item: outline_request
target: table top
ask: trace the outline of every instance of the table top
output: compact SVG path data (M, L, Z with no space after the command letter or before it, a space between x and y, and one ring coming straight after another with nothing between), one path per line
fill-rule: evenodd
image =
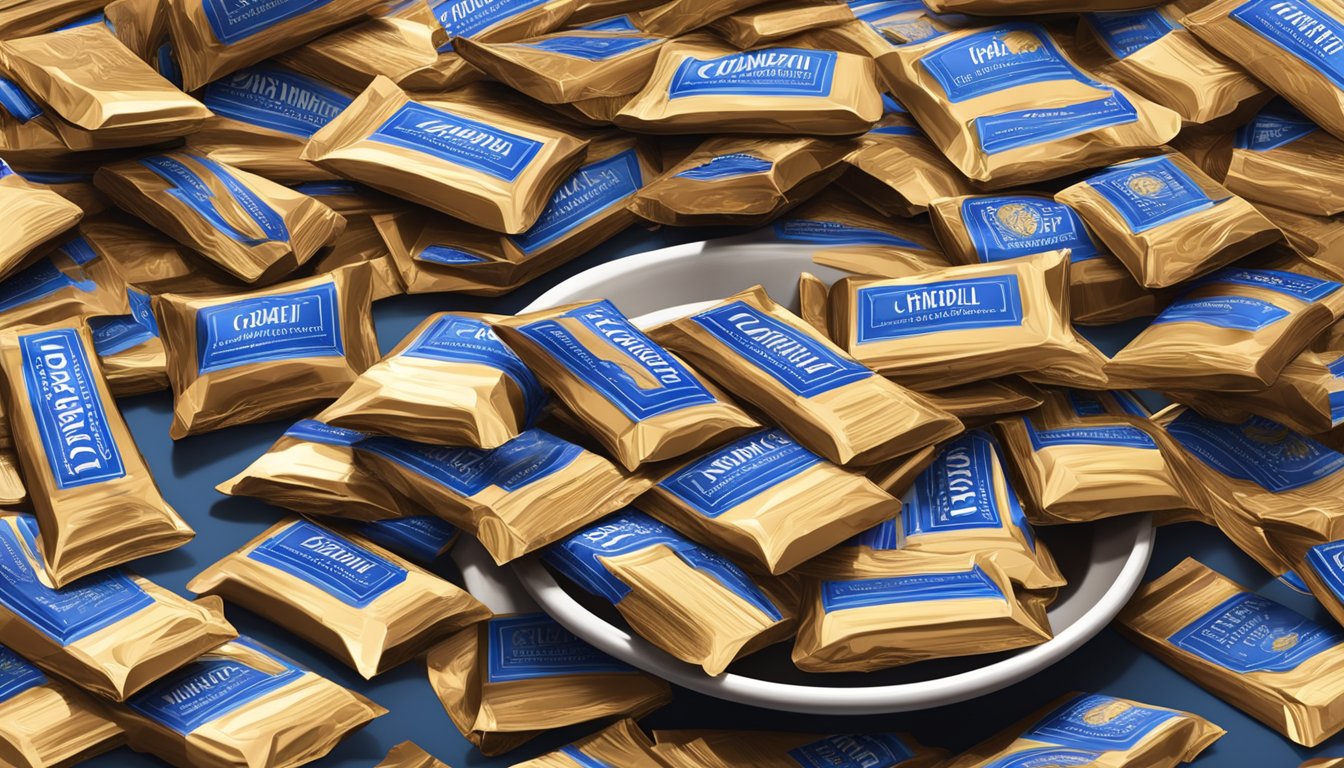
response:
M744 707L678 689L673 703L642 721L646 727L794 730L821 733L906 730L925 743L961 751L1061 694L1074 690L1105 693L1198 713L1229 731L1193 765L1199 768L1293 768L1310 756L1344 756L1344 735L1313 750L1298 747L1144 653L1108 628L1073 655L1027 681L980 699L923 712L851 718L797 715ZM184 584L199 571L239 547L286 513L253 499L225 497L212 489L265 452L293 420L247 425L172 442L168 436L172 398L166 392L121 400L123 413L166 498L197 531L196 539L178 550L136 562L131 567L161 585L188 596ZM391 711L314 764L326 768L371 768L396 744L411 740L454 768L491 768L507 766L560 746L594 729L582 726L548 733L505 756L485 758L458 734L430 688L423 664L414 660L370 681L280 628L231 605L227 614L239 629L338 682L360 691ZM448 294L396 297L377 303L374 312L381 349L386 352L429 313L446 310L514 313L562 279L608 260L720 233L632 229L578 260L502 298L485 299ZM1324 623L1332 620L1316 602L1277 583L1215 530L1196 523L1160 529L1147 580L1158 576L1189 556ZM121 749L85 763L92 768L138 768L163 765L154 758ZM1141 322L1086 332L1104 351L1113 352L1143 326ZM447 556L433 569L461 583Z

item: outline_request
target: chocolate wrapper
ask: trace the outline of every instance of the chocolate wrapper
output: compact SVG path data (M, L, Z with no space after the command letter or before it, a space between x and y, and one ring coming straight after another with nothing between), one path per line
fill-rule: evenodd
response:
M78 206L43 186L31 183L13 171L8 164L0 159L0 210L5 210L6 234L0 241L0 278L12 274L25 264L30 253L76 224L83 217L83 211Z
M0 702L0 760L16 768L55 768L78 763L120 746L125 741L122 729L109 719L102 706L81 691L62 680L49 678L37 668L9 649L0 645L0 679L4 684L4 693Z
M1288 250L1298 255L1301 259L1314 267L1332 275L1337 279L1344 280L1344 243L1339 242L1344 235L1344 223L1336 217L1312 216L1257 202L1255 207L1283 231L1287 243L1272 245L1269 252Z
M403 294L406 290L392 257L377 227L369 215L347 216L345 229L328 248L321 252L311 262L314 274L326 274L347 267L364 264L368 265L372 283L371 300L376 301Z
M966 19L959 16L933 13L923 4L872 2L858 6L856 15L860 20L869 24L893 45L901 45L923 41L954 30L967 24L952 23L956 19Z
M673 42L663 47L652 75L645 87L613 120L620 128L651 133L710 133L850 135L868 130L881 117L881 103L872 62L860 56L835 51L777 47L741 52L702 35Z
M1286 102L1275 101L1255 115L1251 122L1220 142L1214 151L1227 156L1224 183L1230 191L1256 203L1257 207L1262 203L1311 216L1330 216L1344 212L1344 184L1339 180L1344 171L1344 142L1323 130ZM1264 212L1271 221L1279 223L1270 210Z
M188 152L174 152L100 167L94 182L121 207L198 253L240 280L263 285L272 283L298 268L343 231L344 219L319 201L264 178Z
M552 752L530 760L515 764L512 768L571 768L590 765L607 766L622 766L626 768L665 768L664 764L653 756L653 743L632 719L627 718L591 735Z
M369 437L355 445L357 462L397 492L475 536L500 565L561 539L579 528L628 504L651 486L651 478L627 475L605 458L535 427L493 450L423 444L392 437Z
M370 312L371 284L366 268L355 267L239 295L192 296L169 294L154 297L154 310L167 353L169 375L174 394L174 420L169 434L175 439L238 424L273 419L301 411L340 395L379 357Z
M974 747L946 765L950 768L988 768L1001 765L1104 765L1119 768L1172 768L1191 761L1225 733L1223 729L1195 714L1143 704L1102 694L1072 693L1063 696L1002 733Z
M460 531L454 526L433 515L422 514L413 516L357 523L341 522L362 537L408 559L425 564L431 564L450 549L460 536Z
M93 173L28 171L23 174L30 182L41 184L79 206L87 218L102 213L111 207L111 203L93 184Z
M886 277L901 277L950 265L932 231L922 222L884 218L851 198L827 192L806 203L775 223L773 229L775 238L781 242L810 244L815 247L812 256L815 263L858 274ZM843 180L836 185L844 186Z
M126 730L131 748L153 755L179 768L293 768L320 759L348 735L387 711L366 698L304 668L250 638L240 637L207 653L130 700L113 715Z
M864 21L857 20L829 27L809 30L784 39L778 42L786 45L823 50L832 50L850 53L874 59L883 54L894 50L894 43L873 25Z
M49 253L0 282L0 327L11 327L26 324L43 324L67 322L77 318L123 313L129 310L125 284L109 260L101 257L83 236L76 236Z
M1153 5L1153 0L929 0L925 5L935 13L989 16L1065 13L1091 11L1121 11L1142 8Z
M757 427L753 419L710 387L688 367L642 333L608 300L568 305L502 320L494 328L544 385L588 426L592 435L607 448L626 469L633 471L643 463L675 458L740 435Z
M161 46L167 42L168 31L167 26L166 0L113 0L104 6L103 13L107 25L124 45L143 61L153 64Z
M7 588L0 598L0 637L4 644L47 672L56 674L104 697L120 701L219 644L237 635L224 619L217 599L195 605L141 577L120 569L107 569L78 581L58 591L49 584L41 554L36 519L27 515L0 513L0 553L7 576Z
M518 42L488 43L470 38L460 38L454 41L454 47L464 59L493 78L545 104L566 104L571 102L631 95L639 91L648 80L666 38L629 32L563 31Z
M80 233L99 256L109 262L126 283L152 295L169 292L184 293L237 292L244 289L240 282L175 241L131 218L103 216L80 223Z
M1344 546L1344 517L1332 503L1318 503L1274 510L1262 519L1266 538L1275 552L1337 621L1344 620L1344 592L1341 587L1344 570L1339 553Z
M651 331L653 338L723 386L761 410L776 423L788 425L788 430L807 450L838 464L873 465L954 436L961 431L961 423L920 396L872 372L769 297L761 286L755 286L704 310Z
M430 683L457 729L486 755L496 755L514 749L545 730L618 717L641 717L671 701L671 691L667 683L619 662L577 638L544 614L499 616L463 630L431 651L428 657Z
M329 180L304 182L294 185L294 189L308 196L316 198L333 210L350 220L379 214L394 213L406 210L407 204L402 200L359 183L345 180Z
M809 762L815 765L843 765L845 760L858 761L894 768L934 768L947 758L946 751L923 747L908 736L892 733L846 734L828 736L800 733L702 730L698 731L654 731L654 753L668 768L789 768Z
M491 615L487 608L461 589L355 534L340 534L301 518L290 518L270 527L238 550L199 573L186 587L196 594L216 595L283 626L299 637L316 645L369 679L415 657L448 636Z
M825 282L808 272L802 272L799 277L798 288L800 309L798 316L823 338L830 339L828 299L829 287Z
M709 24L721 18L760 4L763 0L669 0L665 2L654 4L630 15L633 21L642 31L668 37L676 37Z
M1339 687L1330 683L1344 671L1344 636L1337 627L1323 627L1282 605L1253 593L1189 557L1165 575L1142 586L1117 618L1117 627L1141 647L1192 680L1297 743L1310 748L1344 728Z
M865 474L879 487L895 496L903 496L909 489L915 480L934 460L940 452L938 446L929 446L889 462L867 468Z
M441 762L415 744L408 741L394 746L383 760L374 768L451 768L446 764Z
M544 551L545 562L585 590L612 603L636 633L678 659L702 667L710 676L721 674L732 661L791 636L796 627L796 597L787 581L750 575L724 557L685 538L638 510L629 509L586 529Z
M128 289L131 312L127 314L92 318L88 321L95 351L111 394L117 398L165 390L170 387L167 372L166 353L159 335L149 295L133 289Z
M1280 231L1251 205L1216 182L1180 153L1167 154L1117 165L1059 192L1054 199L1072 207L1106 246L1145 288L1165 288L1208 273L1281 239Z
M1051 388L1037 391L1041 404L1041 417L1049 423L1064 423L1090 417L1110 415L1147 419L1152 415L1143 403L1132 393L1125 390L1091 391L1072 389Z
M1041 389L1017 377L1006 377L1001 379L977 382L921 394L937 407L964 421L982 419L1034 409L1043 403Z
M783 0L762 5L757 5L719 19L709 25L710 29L739 48L748 49L812 29L837 25L855 20L854 14L848 5L838 2L819 3L796 0Z
M106 0L6 0L0 7L0 39L18 38L41 32L61 25L98 10Z

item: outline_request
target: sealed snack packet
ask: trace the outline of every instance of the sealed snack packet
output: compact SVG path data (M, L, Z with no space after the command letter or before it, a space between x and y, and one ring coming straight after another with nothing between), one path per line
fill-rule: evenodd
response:
M195 296L167 294L154 297L154 308L167 353L169 375L174 394L174 417L170 435L175 439L232 425L282 417L338 397L378 358L370 309L371 287L366 267L352 267L243 294Z
M127 284L152 295L169 292L189 293L236 292L243 289L240 282L182 245L131 217L101 216L81 223L79 230L81 235L101 258L109 262Z
M823 735L787 732L690 730L686 731L655 731L653 753L669 768L796 768L800 766L844 765L844 760L865 760L872 765L893 768L934 768L942 764L948 755L944 750L925 747L904 734L884 733Z
M42 531L42 551L45 573L55 587L63 587L86 575L145 556L171 550L189 541L195 534L163 498L103 378L88 329L67 326L23 327L0 332L0 368L6 381L9 425Z
M885 277L901 277L949 265L933 232L921 222L886 218L850 197L824 192L774 223L773 232L775 239L782 242L815 245L812 255L814 263L858 274Z
M940 555L892 550L850 562L822 565L808 574L792 661L806 672L873 671L929 659L997 652L1041 644L1053 636L1043 609L1020 602L1007 575L990 554Z
M216 595L285 627L295 635L313 643L370 679L416 656L449 635L490 616L489 610L461 588L424 570L356 534L340 534L304 519L291 517L270 527L238 550L198 574L186 586L192 593Z
M708 25L710 29L740 49L749 49L813 29L841 24L855 20L855 14L848 5L842 2L829 2L819 3L796 0L782 0L761 5L756 5L717 20Z
M328 248L318 254L311 262L313 274L325 274L347 267L368 264L372 285L371 300L377 301L406 293L406 289L391 255L372 217L365 215L346 216L346 228Z
M450 768L414 743L408 741L394 746L382 761L374 768Z
M495 231L518 235L535 223L557 186L581 164L586 141L502 108L445 99L414 100L388 79L379 76L342 114L312 136L301 157L330 171Z
M989 418L1005 414L1031 410L1040 406L1043 401L1041 390L1033 385L1017 377L1011 377L982 381L921 394L935 406L963 421Z
M665 768L664 764L653 756L653 743L633 719L627 718L591 735L574 742L555 751L530 760L515 764L512 768L582 768L620 766L624 768Z
M1001 733L974 747L947 764L948 768L996 768L1000 766L1035 766L1104 765L1119 768L1173 768L1191 761L1225 733L1223 729L1195 714L1148 705L1103 694L1073 693L1065 695Z
M318 199L333 210L347 217L347 220L387 213L393 213L405 210L407 204L402 200L359 183L345 180L321 180L303 182L293 185L294 190Z
M153 62L160 47L168 41L167 17L164 0L113 0L102 7L106 24L122 43L138 57L149 64Z
M1119 164L1059 192L1054 199L1075 209L1109 251L1125 265L1141 285L1148 288L1165 288L1208 273L1281 239L1281 232L1251 205L1212 179L1182 153L1171 153Z
M647 85L619 113L613 121L622 128L641 132L664 133L700 133L850 135L867 130L881 117L882 107L871 60L853 54L827 50L777 47L741 52L705 36L694 36L665 45Z
M83 236L76 236L62 244L45 256L0 281L0 328L28 324L46 324L67 322L76 318L121 314L129 309L125 284L110 260L101 257Z
M112 208L110 201L93 185L93 170L87 172L71 171L24 171L23 174L28 181L46 186L80 207L86 217L94 216Z
M1344 185L1339 180L1344 171L1344 142L1321 129L1288 103L1276 99L1215 149L1228 154L1226 176L1222 181L1231 192L1253 201L1311 216L1330 216L1344 212ZM1266 210L1265 215L1277 224L1276 217Z
M1340 554L1344 547L1344 517L1335 503L1319 503L1273 509L1261 519L1267 541L1281 559L1337 621L1344 621L1344 557Z
M167 372L166 355L153 314L150 295L133 289L127 289L131 313L123 315L95 317L88 320L94 347L110 392L117 398L165 390L170 387Z
M895 49L879 58L879 67L898 100L909 109L929 137L967 177L1001 187L1046 179L1147 153L1174 137L1181 127L1180 115L1123 89L1094 79L1061 51L1046 28L1032 23L1014 22L983 29L961 30Z
M1062 423L1087 417L1110 415L1115 416L1128 416L1140 419L1148 419L1152 414L1138 397L1128 390L1091 391L1072 389L1048 388L1039 392L1042 403L1042 418L1052 423Z
M363 90L378 76L386 77L401 86L427 92L439 92L456 88L479 79L483 75L448 47L445 34L428 3L399 3L389 15L371 19L331 32L302 46L288 50L274 57L276 62L306 75L330 82L345 90L356 92Z
M7 576L0 586L0 634L10 648L43 669L102 696L119 701L237 634L223 618L218 599L194 604L140 576L117 568L105 569L58 590L52 587L45 574L37 523L31 515L0 512L0 565Z
M828 300L838 345L860 362L914 389L940 389L1020 372L1031 380L1090 388L1105 388L1104 357L1069 326L1068 257L1064 251L1053 251L1029 257L987 264L950 267L899 279L848 277L833 285Z
M972 184L927 137L902 105L884 93L884 115L874 127L859 139L859 147L846 158L847 169L839 183L876 210L888 216L912 216L924 212L933 199L972 194Z
M696 29L706 26L719 19L760 4L763 0L669 0L659 3L652 3L630 15L636 26L644 32L669 37L677 37Z
M823 338L830 339L828 302L829 286L825 282L808 272L802 272L799 277L798 288L800 309L798 316Z
M243 282L265 285L280 279L308 261L321 248L331 242L343 229L345 219L317 200L256 175L229 166L209 158L185 152L172 152L100 167L94 181L119 206L198 253Z
M1073 13L1088 11L1122 11L1143 8L1154 4L1155 0L929 0L924 4L934 12L944 14L966 14L980 16L994 16L1040 14Z
M63 680L50 678L13 651L0 645L0 760L16 768L56 768L81 762L120 746L124 741L123 730L109 718L102 706L86 694Z
M1260 202L1256 202L1256 207L1284 232L1286 242L1270 247L1269 252L1289 250L1313 267L1344 281L1344 243L1340 242L1344 234L1344 223L1337 217L1326 217L1304 214Z
M15 172L4 160L0 158L0 209L5 211L6 229L5 236L0 239L0 278L10 275L26 264L27 257L41 246L78 223L83 215L82 209L55 192L41 185L31 183Z
M644 463L675 458L738 436L759 426L746 413L709 387L695 372L636 328L610 301L573 304L504 319L494 327L548 389L581 419L592 434L631 472Z
M587 591L612 603L637 634L682 661L700 666L711 676L721 674L734 660L791 636L796 628L796 597L787 581L750 575L726 558L695 543L636 509L629 509L581 531L544 551L544 562Z
M545 614L497 616L463 630L432 650L428 657L430 683L457 729L486 755L497 755L515 748L546 730L616 717L640 718L672 700L669 684L637 670L605 654L576 637Z
M105 0L9 0L0 5L0 39L18 38L41 32L73 21L84 15L95 12L104 5Z
M386 712L381 706L325 678L249 638L241 637L210 651L135 696L113 712L115 720L126 730L130 746L137 751L151 754L178 768L293 768L322 758L348 735Z
M736 393L786 429L805 447L837 464L873 465L952 437L961 431L959 420L931 405L925 398L869 370L775 301L758 284L711 307L650 331L653 339L684 358L730 392Z
M491 77L543 103L561 105L586 100L631 96L643 88L653 69L666 38L639 33L569 30L515 42L492 43L465 37L454 40L454 49L467 61Z
M430 564L448 551L460 536L460 530L437 516L425 514L411 516L355 523L347 521L332 520L348 526L360 536L397 554L422 564Z
M1280 604L1249 591L1189 557L1162 577L1143 585L1117 618L1117 626L1135 643L1198 684L1297 743L1311 748L1344 728L1337 687L1325 684L1344 669L1344 634L1336 627L1325 627Z

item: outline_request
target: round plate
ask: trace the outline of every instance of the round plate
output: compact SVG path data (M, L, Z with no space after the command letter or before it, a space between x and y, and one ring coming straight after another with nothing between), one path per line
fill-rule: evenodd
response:
M1048 612L1055 637L1046 643L1020 651L935 661L864 674L811 674L798 671L789 658L790 643L782 643L738 661L726 673L711 678L698 667L677 660L631 632L612 606L567 583L557 581L535 556L514 563L512 575L494 565L476 542L464 541L454 553L472 592L497 612L529 610L536 604L577 636L618 659L684 687L727 700L758 707L826 715L872 714L932 708L980 696L1013 684L1064 658L1104 628L1135 592L1151 555L1154 531L1149 515L1136 515L1079 525L1037 529L1054 553L1069 582ZM606 298L643 325L666 321L693 309L688 304L718 300L759 282L775 300L797 309L797 278L805 270L830 283L844 274L811 262L811 247L759 241L748 237L688 244L618 259L574 276L544 294L523 311L533 311L578 301Z

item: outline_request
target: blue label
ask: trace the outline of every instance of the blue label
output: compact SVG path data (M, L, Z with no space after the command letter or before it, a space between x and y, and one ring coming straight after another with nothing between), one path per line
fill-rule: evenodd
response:
M433 108L409 101L401 107L370 135L368 139L424 154L509 182L514 181L528 166L543 147L543 142L530 139L442 109Z
M46 684L48 680L39 669L8 648L0 645L0 702L5 702L30 689Z
M561 35L519 44L523 47L532 48L590 61L604 61L663 42L665 38L632 36L626 37L617 37Z
M30 304L65 288L73 288L86 293L90 293L98 289L94 281L84 280L75 281L61 270L48 258L37 262L0 282L0 312L6 312Z
M1138 113L1129 100L1117 91L1112 91L1110 96L1093 101L1056 107L1011 111L973 119L981 150L988 154L992 154L1074 136L1091 131L1138 121Z
M900 764L913 757L914 753L898 735L889 733L834 735L792 749L787 754L800 768L875 768L882 767L897 768Z
M49 185L72 184L80 183L87 184L92 184L93 175L86 173L47 171L24 171L20 175L27 180L36 183ZM85 239L81 237L76 239L81 241Z
M494 683L567 676L632 673L634 669L598 650L573 634L545 614L529 615L490 619L487 625L488 660L487 667L488 682Z
M1076 416L1088 416L1105 415L1111 412L1103 402L1100 393L1081 390L1068 389L1066 391L1068 404ZM1140 418L1147 419L1150 415L1144 406L1130 392L1122 390L1112 390L1104 394L1118 407L1120 412Z
M13 518L13 524L0 520L0 603L20 619L64 647L121 621L156 602L139 585L118 569L105 570L78 580L59 590L49 587L37 542L38 528L35 518L25 515Z
M1186 451L1217 472L1235 479L1255 483L1269 492L1278 493L1307 486L1344 469L1344 455L1263 417L1253 417L1240 424L1229 424L1205 418L1193 411L1186 410L1165 428Z
M1080 426L1038 431L1027 417L1022 417L1022 421L1027 431L1033 449L1037 451L1056 446L1084 445L1121 447L1157 450L1158 446L1152 437L1139 428L1128 425L1100 426Z
M567 745L559 749L559 752L577 764L581 768L618 768L603 761L585 754L580 751L572 745Z
M1023 322L1022 300L1017 274L908 285L880 285L858 289L857 342L861 344L948 331L1018 326Z
M670 99L694 96L752 96L824 97L830 95L837 58L837 52L792 48L770 48L732 54L712 59L688 58L682 61L672 78L668 93Z
M545 402L545 394L535 376L515 353L502 342L487 323L468 317L456 315L444 315L437 320L401 352L404 356L438 360L453 363L467 363L483 365L503 372L514 381L522 392L529 423Z
M575 28L590 31L616 32L623 31L639 31L638 27L636 26L628 15L623 15L601 20L577 27Z
M1291 54L1333 83L1336 88L1344 89L1344 24L1306 0L1249 0L1227 14L1283 50Z
M1157 10L1110 13L1089 13L1085 16L1103 44L1116 59L1123 59L1160 39L1174 30L1176 26Z
M349 447L369 436L361 432L328 425L311 419L306 419L298 422L289 428L283 436L321 444Z
M976 566L968 571L957 573L931 573L905 576L838 581L823 581L821 587L821 601L824 612L880 606L902 603L968 599L991 599L1006 600L1002 591L980 567Z
M776 239L786 242L795 242L837 246L886 246L923 251L929 250L924 246L886 231L871 228L848 225L841 222L818 219L785 219L774 223L774 232Z
M1000 463L997 446L991 437L980 431L971 431L947 444L931 465L920 474L903 499L902 522L906 539L919 535L961 530L1005 528L1000 499L995 484L996 468ZM1011 522L1020 530L1030 546L1034 547L1034 536L1012 486L1005 479L1008 513Z
M1132 233L1141 233L1199 211L1211 208L1216 204L1187 173L1175 165L1169 157L1160 156L1122 164L1089 179L1085 182L1107 201L1124 218Z
M1030 255L1052 250L1069 248L1071 262L1076 263L1101 256L1100 251L1077 213L1069 206L1046 199L1027 196L970 197L962 202L960 211L964 226L981 261L988 263Z
M192 663L169 674L129 699L126 704L141 715L184 736L206 724L280 689L303 676L304 671L282 657L241 636L235 642L265 655L278 669L273 671L253 667L236 658L209 653Z
M300 137L307 138L330 122L351 103L352 99L339 91L316 80L279 67L255 66L231 74L207 86L202 97L203 103L217 115L246 123Z
M450 246L437 244L426 247L414 256L414 260L446 265L471 264L489 261L486 257Z
M527 486L568 466L585 452L582 448L538 429L529 429L499 448L487 450L473 448L431 445L392 437L371 437L359 443L357 448L381 456L434 481L463 497L472 497L492 485L511 492Z
M26 123L44 114L42 108L16 83L6 78L0 77L0 107L20 123Z
M1021 736L1026 739L1082 749L1104 751L1124 751L1132 748L1159 726L1177 716L1175 711L1145 707L1100 694L1081 694L1052 712Z
M851 547L862 547L877 550L893 550L899 547L900 530L897 525L897 520L893 518L855 536L845 542L842 546Z
M535 343L584 383L613 404L634 422L666 413L718 401L684 365L641 332L609 301L604 300L574 309L559 318L534 322L519 328L519 332ZM576 334L571 325L562 323L561 319L571 320L584 328L586 339Z
M702 164L675 174L674 178L685 178L697 181L712 181L768 172L774 167L773 162L747 153L732 153L718 156Z
M1096 752L1048 747L1023 750L984 764L980 768L1062 768L1076 766L1094 766L1097 760L1102 757L1102 753Z
M84 236L78 236L65 242L58 248L58 252L63 253L74 263L81 266L86 265L98 257L91 245ZM91 178L83 180L91 181Z
M1258 331L1289 316L1289 311L1263 300L1234 295L1230 296L1213 296L1179 300L1171 304L1152 321L1153 325L1181 322L1193 322L1218 327L1246 331Z
M364 537L399 554L424 562L431 562L447 550L459 533L457 528L439 517L431 515L420 515L359 523L354 530Z
M1002 25L946 43L920 58L920 63L941 85L949 101L956 103L1002 90L1039 82L1059 80L1074 80L1091 83L1079 70L1066 61L1042 27L1027 22Z
M217 40L225 45L231 45L254 36L283 23L328 5L333 0L285 0L281 2L257 2L253 0L201 0L202 10Z
M157 50L155 54L156 69L161 76L180 89L183 87L183 76L171 42L164 42Z
M230 303L205 307L198 310L196 320L196 336L198 367L200 374L255 363L305 358L343 356L344 350L336 285L330 282L294 292L241 299Z
M1248 123L1237 130L1235 144L1236 148L1259 152L1265 152L1285 146L1305 137L1319 130L1318 126L1308 118L1286 102L1279 100L1262 110Z
M6 178L15 174L12 168L0 157L0 179Z
M364 609L378 598L406 580L407 571L398 565L326 529L305 520L299 520L259 544L248 553L246 558L265 564L313 585L348 605Z
M289 241L289 231L282 215L215 161L204 157L192 156L193 161L205 167L226 190L231 198L263 233L263 237L255 237L238 229L223 216L218 207L216 193L199 174L177 159L167 156L155 156L143 159L139 162L170 184L165 193L187 206L214 229L241 243L251 246L273 241Z
M133 289L128 289L128 298L132 311L130 315L89 318L89 325L92 333L95 352L101 357L107 357L139 346L159 336L157 323L152 312L149 295Z
M1305 559L1309 567L1329 589L1337 601L1344 602L1344 541L1335 541L1314 546L1307 553Z
M496 25L516 17L550 0L429 0L432 10L448 37L473 37ZM439 50L451 50L451 44Z
M824 461L781 430L775 429L749 435L715 450L661 481L659 487L674 495L700 514L713 518Z
M1332 426L1339 426L1344 420L1344 391L1329 391L1328 400L1332 421ZM1337 379L1344 378L1344 356L1340 356L1328 365L1327 369L1333 378Z
M557 188L548 204L532 227L525 233L508 238L526 254L531 254L567 236L586 222L615 207L622 205L644 185L637 150L631 149L583 166Z
M1276 578L1280 583L1297 592L1304 595L1311 595L1310 589L1304 580L1295 571L1288 571Z
M1196 285L1211 283L1230 283L1250 286L1273 291L1307 302L1314 302L1332 294L1341 288L1340 283L1291 272L1267 269L1256 269L1229 267L1220 270L1198 281Z
M1169 637L1170 643L1211 663L1238 673L1291 671L1308 659L1343 642L1344 636L1338 629L1321 626L1285 606L1251 593L1241 593L1231 597Z
M113 435L106 408L98 389L101 371L91 364L78 332L72 329L53 329L19 337L23 375L28 402L37 425L54 483L61 490L118 479L127 475L120 449Z

